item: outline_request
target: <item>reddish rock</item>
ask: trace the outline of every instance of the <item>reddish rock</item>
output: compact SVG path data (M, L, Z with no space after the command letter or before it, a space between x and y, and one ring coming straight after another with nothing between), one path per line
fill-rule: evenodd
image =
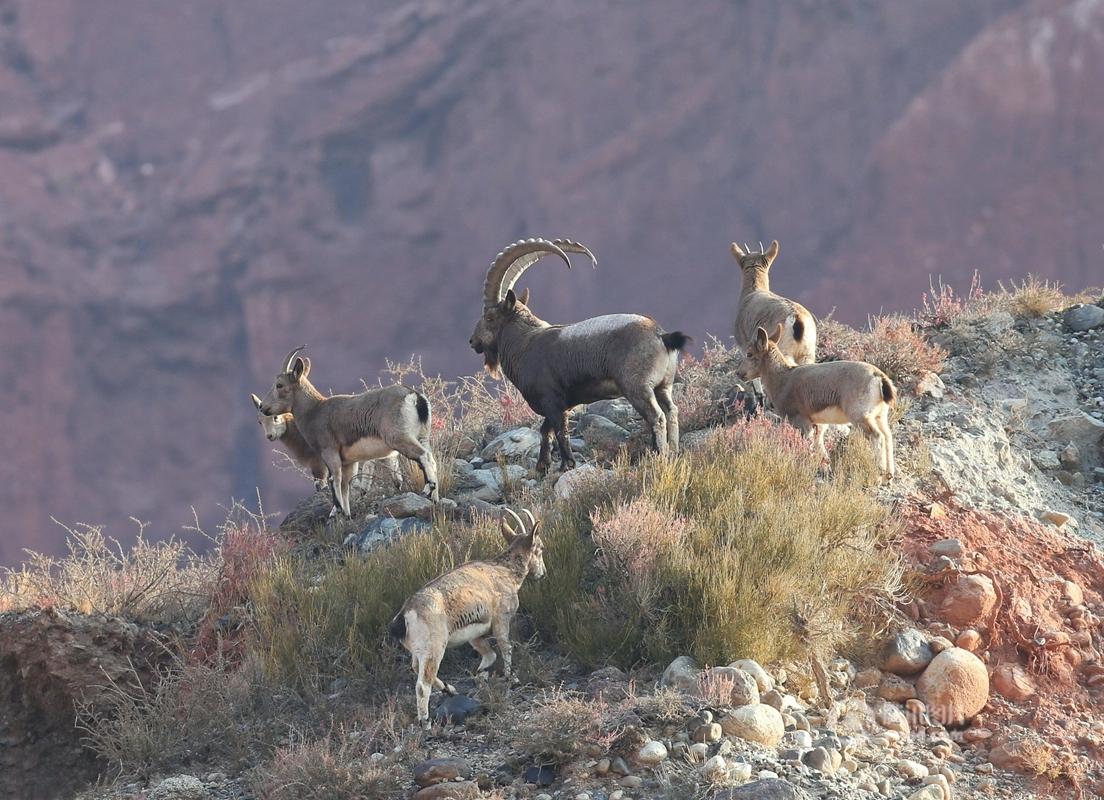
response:
M996 592L992 582L988 577L981 575L969 575L959 574L956 579L948 584L944 598L939 609L939 615L945 620L956 625L968 625L987 619L997 602Z
M990 677L993 689L1006 698L1015 702L1022 702L1035 694L1035 684L1030 674L1020 665L1006 663L998 666L992 673Z

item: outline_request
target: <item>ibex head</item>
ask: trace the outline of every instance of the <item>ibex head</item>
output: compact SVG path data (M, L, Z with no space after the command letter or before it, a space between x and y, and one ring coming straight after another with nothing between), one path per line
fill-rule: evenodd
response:
M482 315L468 342L475 352L484 356L485 365L492 374L497 374L499 362L499 335L505 325L519 316L530 320L534 319L528 309L529 293L527 289L518 296L513 287L528 268L547 255L554 255L562 259L567 266L571 266L567 252L585 253L596 265L596 259L589 249L578 243L563 239L549 241L541 239L528 239L512 244L497 256L490 268L485 279Z
M546 570L543 558L543 544L538 531L540 524L529 510L522 510L529 522L529 529L527 533L525 522L509 508L504 508L505 513L500 523L503 536L507 543L510 555L526 559L526 574L538 580L546 576ZM517 525L516 529L507 521L506 514L513 518Z
M289 353L285 360L283 368L276 377L271 388L258 408L263 414L271 416L285 414L291 411L295 395L310 371L310 360L305 357L299 357L298 353L306 347L300 346Z
M775 239L765 251L760 241L758 251L751 250L746 243L742 246L734 241L730 246L730 251L739 263L742 272L759 271L767 273L779 252L779 242Z
M747 381L755 379L761 376L765 359L780 339L783 332L783 324L779 323L774 333L768 336L767 331L761 327L757 327L755 337L745 353L738 367L738 373L743 380Z
M269 441L276 441L284 437L287 432L291 415L286 413L282 414L267 414L262 410L263 402L256 394L251 394L251 398L257 413L257 419Z

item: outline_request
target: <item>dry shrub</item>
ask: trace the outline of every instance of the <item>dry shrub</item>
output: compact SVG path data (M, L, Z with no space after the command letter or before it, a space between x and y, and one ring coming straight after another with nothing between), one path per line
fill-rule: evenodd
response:
M901 315L884 315L871 318L866 331L859 331L829 318L822 320L818 328L818 356L822 361L845 360L865 361L881 369L901 388L911 389L926 372L941 372L947 353L944 349L930 342L913 321Z
M261 720L272 716L273 699L255 662L247 661L234 667L224 662L205 664L177 659L173 666L161 672L151 686L142 683L136 674L128 684L111 683L97 702L78 704L77 725L85 734L84 744L124 775L147 775L193 762L243 765L249 760L251 748L265 736Z
M1001 310L1006 311L1016 318L1038 318L1065 307L1072 302L1072 298L1067 297L1058 283L1053 284L1030 273L1021 283L1017 284L1014 280L1009 282L1009 288L998 282L999 291L986 296L990 310Z
M548 578L523 590L523 602L544 634L586 665L611 663L627 667L642 661L664 663L676 655L689 654L706 663L727 663L740 656L770 661L811 651L823 655L855 635L896 591L900 570L896 557L885 547L887 511L866 490L874 477L870 460L850 459L827 480L817 480L819 464L807 441L790 426L776 426L761 418L717 432L699 449L675 459L649 458L635 468L619 463L613 479L599 489L559 504L543 518ZM634 517L655 525L656 515L679 522L682 533L657 545L645 594L636 594L619 561L595 558L597 542L587 534L596 519L601 526L626 518L630 508Z
M734 402L735 395L742 387L737 370L742 355L739 349L730 346L713 336L705 344L700 359L687 354L681 357L679 367L679 378L674 387L674 398L679 409L680 425L683 431L691 431L724 424L744 416L743 409Z
M369 691L388 691L408 669L408 659L398 658L395 649L386 643L386 627L407 597L431 579L468 560L496 555L505 548L496 524L486 519L473 526L437 519L432 531L409 534L364 556L342 562L310 561L288 556L279 559L254 580L250 592L253 609L252 649L258 654L271 680L314 696L327 690L334 677L345 677Z
M981 285L979 273L975 270L972 276L970 285L965 295L958 295L949 284L944 284L941 277L934 280L929 278L930 291L922 296L922 307L917 313L917 321L923 326L936 328L947 327L953 324L986 312L985 295Z
M533 706L518 722L514 729L514 742L522 751L546 764L562 764L570 762L591 747L607 750L619 731L609 723L611 708L603 698L591 698L561 689L554 689L546 692L534 702Z
M82 613L121 616L137 621L168 624L193 623L204 613L215 572L212 562L195 554L182 542L173 539L152 543L145 538L145 526L139 522L139 534L129 550L118 541L103 534L102 527L83 524L66 526L68 555L60 558L29 551L26 563L17 569L4 568L0 575L0 610L53 607L74 610Z
M243 643L243 624L247 616L245 609L251 584L287 547L286 541L264 525L263 519L254 518L246 521L236 522L229 521L222 529L213 559L217 566L210 593L208 608L198 627L193 654L202 659L224 658L230 655L240 656Z
M698 680L697 694L708 703L715 707L722 707L731 705L732 699L732 692L736 682L732 675L713 671L707 668L700 673Z
M327 735L314 739L305 738L277 750L271 760L252 771L250 783L259 800L360 800L364 798L383 800L407 798L405 769L395 763L393 755L385 755L377 751L378 739L367 732L342 726Z

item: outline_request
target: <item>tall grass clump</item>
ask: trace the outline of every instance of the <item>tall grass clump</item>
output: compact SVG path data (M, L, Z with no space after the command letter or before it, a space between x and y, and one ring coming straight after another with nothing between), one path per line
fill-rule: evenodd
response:
M342 562L305 560L291 555L279 559L252 582L251 593L254 632L250 648L259 655L269 679L310 695L323 692L337 676L364 683L366 689L389 689L399 660L386 643L386 627L407 597L427 581L468 560L491 557L506 548L496 525L488 519L471 526L438 519L431 531L410 534L364 556Z
M895 593L899 574L898 561L884 545L887 513L867 491L874 477L873 460L848 455L829 479L818 479L819 461L794 429L757 419L715 433L701 448L676 459L650 459L634 470L621 463L608 484L556 506L544 520L545 558L550 570L545 580L523 588L522 607L529 610L542 633L587 665L610 663L626 667L642 662L662 663L679 654L690 654L704 663L725 663L744 656L769 661L809 653L824 655L860 632L867 617Z

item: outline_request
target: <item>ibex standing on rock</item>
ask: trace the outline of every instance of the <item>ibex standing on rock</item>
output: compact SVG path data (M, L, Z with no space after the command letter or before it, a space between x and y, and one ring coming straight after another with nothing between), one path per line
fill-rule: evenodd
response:
M515 520L517 528L512 528L504 515L500 523L508 548L493 560L468 562L432 580L410 597L390 623L388 634L411 654L419 721L427 725L430 695L433 687L454 695L456 690L436 677L446 648L468 643L482 656L477 672L485 674L498 659L487 637L492 634L502 654L504 673L509 678L512 667L512 646L509 639L511 622L519 606L518 592L526 577L544 578L543 544L537 531L539 524L530 512L524 511L529 521L529 531L515 513L507 508L503 510Z
M525 271L544 256L554 255L571 267L566 251L584 254L596 265L596 259L585 246L568 240L527 239L509 246L493 261L484 284L483 313L469 342L474 351L483 355L488 371L497 376L501 369L534 411L544 417L537 470L544 473L551 463L551 436L556 435L563 470L575 467L567 430L568 411L576 405L624 396L649 425L655 448L659 453L678 450L678 412L671 395L679 354L691 339L681 332L665 333L654 319L636 314L612 314L565 325L552 325L535 316L528 308L529 291L518 297L513 288Z
M309 382L310 360L297 355L303 346L290 353L259 409L265 415L275 415L291 412L306 444L316 451L329 471L335 506L351 517L349 487L357 462L386 458L396 452L418 463L425 478L424 493L435 502L439 499L436 461L429 446L430 410L427 398L411 389L398 385L369 390L360 394L324 396Z
M773 332L781 323L784 332L778 343L779 350L797 364L811 364L815 362L816 344L816 323L811 313L801 305L770 291L768 273L779 252L779 243L775 239L764 252L761 243L759 253L733 242L729 248L741 267L742 285L735 325L735 337L738 345L745 349L752 344L758 327Z

